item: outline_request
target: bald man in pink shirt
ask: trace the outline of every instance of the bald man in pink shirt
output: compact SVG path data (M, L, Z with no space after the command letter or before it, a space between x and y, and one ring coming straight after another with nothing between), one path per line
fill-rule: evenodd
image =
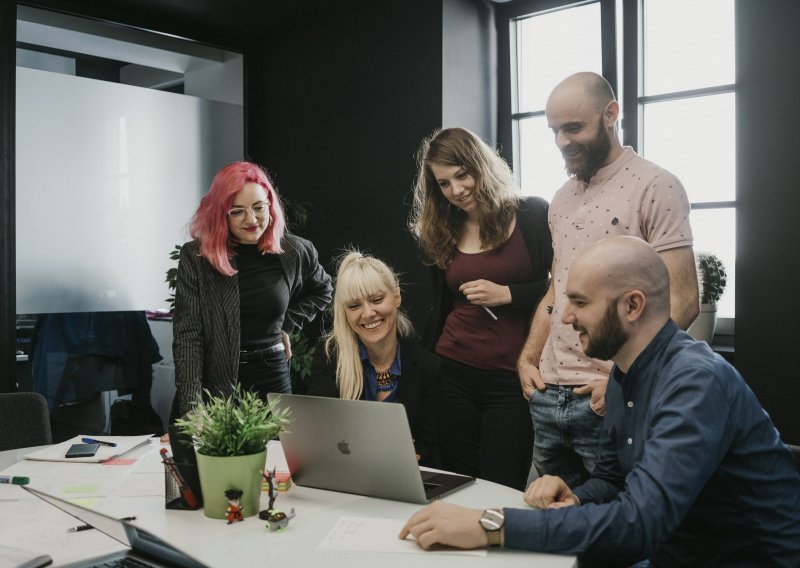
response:
M547 101L546 116L571 178L557 192L550 207L548 220L553 238L554 254L550 287L535 312L530 331L517 364L523 395L529 399L535 434L532 477L545 474L560 476L572 487L582 483L592 471L604 413L604 399L611 363L603 346L587 353L582 349L578 331L561 322L561 314L567 302L565 287L570 266L575 258L589 245L611 235L633 235L648 242L668 266L671 294L671 318L683 329L687 329L699 311L699 293L689 220L690 204L682 184L673 174L637 155L632 148L620 145L616 130L620 109L610 85L600 75L585 72L572 75L556 86Z

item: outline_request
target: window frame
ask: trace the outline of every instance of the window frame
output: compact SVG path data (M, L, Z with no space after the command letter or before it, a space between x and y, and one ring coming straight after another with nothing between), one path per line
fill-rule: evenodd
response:
M499 82L498 91L498 137L501 153L519 176L514 164L519 163L519 120L543 114L539 112L517 112L515 22L528 16L596 3L601 5L602 74L611 85L618 97L621 108L622 144L633 148L638 154L643 135L643 120L644 106L649 103L725 93L736 93L736 84L725 85L647 96L643 95L644 61L643 52L644 0L620 0L622 25L621 58L618 52L617 29L617 0L519 0L497 5L496 16L498 31L498 52L501 58L498 65ZM731 344L735 329L735 318L719 318L716 333L722 343ZM737 208L736 201L691 202L692 209L710 209ZM618 59L623 67L618 69Z

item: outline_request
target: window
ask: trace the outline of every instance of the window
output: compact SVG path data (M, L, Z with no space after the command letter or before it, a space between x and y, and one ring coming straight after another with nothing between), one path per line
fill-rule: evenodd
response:
M545 115L545 103L552 88L566 76L575 72L590 70L602 74L600 11L600 3L593 3L522 16L512 22L514 52L512 56L516 70L516 89L512 119L515 133L514 154L518 183L526 195L539 195L550 201L556 191L567 179L561 156L553 141L552 133L547 126ZM570 30L570 42L564 42L564 30Z
M734 0L644 0L641 19L642 43L640 58L642 69L641 91L638 96L639 112L639 150L642 155L675 173L683 182L693 206L692 221L696 251L708 251L718 255L727 268L728 286L718 306L718 317L733 317L735 289L735 111Z
M728 272L728 286L717 310L721 319L734 317L735 277L735 119L734 0L596 0L592 2L527 1L498 5L498 21L508 21L508 36L500 25L501 50L507 41L509 61L507 76L501 98L500 139L512 164L523 194L541 196L549 200L567 178L544 116L545 101L553 86L568 75L581 70L601 72L613 87L622 106L623 143L634 147L643 156L676 174L683 182L692 205L692 222L696 251L711 251L722 259ZM721 321L718 330L732 334L732 321Z

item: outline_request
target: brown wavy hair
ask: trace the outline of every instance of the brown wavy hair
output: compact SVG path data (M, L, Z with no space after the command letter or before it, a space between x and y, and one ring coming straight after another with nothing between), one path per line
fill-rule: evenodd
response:
M412 209L409 220L409 228L417 240L429 264L445 269L454 256L465 218L464 213L456 207L452 207L444 196L430 167L431 164L462 167L475 181L475 188L472 193L480 213L480 237L483 250L491 250L506 242L508 229L516 213L520 198L511 170L503 158L472 132L461 128L440 129L424 140L417 154L418 173L415 183Z

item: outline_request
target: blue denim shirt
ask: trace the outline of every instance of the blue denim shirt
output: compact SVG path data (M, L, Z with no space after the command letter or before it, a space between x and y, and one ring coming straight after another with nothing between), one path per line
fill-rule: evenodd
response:
M654 566L800 566L800 478L789 453L765 411L737 371L702 342L695 342L670 320L624 374L614 366L606 395L606 416L594 473L588 481L574 490L582 506L548 510L506 509L505 547L584 555L596 559L629 562L649 556Z

